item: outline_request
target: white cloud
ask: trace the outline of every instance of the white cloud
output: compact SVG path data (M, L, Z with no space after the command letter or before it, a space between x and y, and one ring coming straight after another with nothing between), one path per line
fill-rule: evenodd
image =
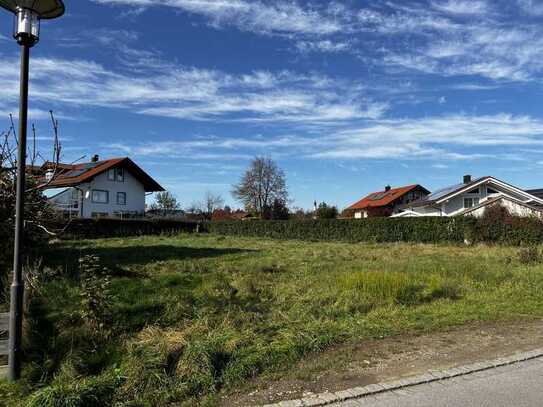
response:
M322 40L318 41L297 41L296 46L297 50L303 53L319 52L332 53L336 53L349 51L352 47L352 43L345 41L344 43L343 41L337 42L329 40Z
M462 14L466 15L473 14L482 14L488 11L489 7L486 1L468 0L448 0L446 1L433 2L432 6L438 10L453 14Z
M278 34L292 39L298 52L348 53L368 59L373 54L372 63L445 76L479 76L498 81L527 81L538 80L543 72L543 27L536 24L519 24L511 19L510 10L505 7L505 1L493 2L486 0L429 0L417 3L396 0L358 5L344 5L334 1L326 5L284 0L274 2L239 0L92 0L98 3L139 7L163 6L202 16L214 27L234 26L238 29L263 34ZM514 4L531 15L543 14L543 5L531 0L516 0Z
M535 0L517 0L517 2L520 7L525 13L536 16L540 16L543 15L543 5L539 0L533 1Z
M384 57L385 63L429 73L448 76L469 75L476 75L496 80L519 81L525 81L537 79L543 70L543 30L530 27L497 27L491 24L484 23L479 25L465 26L462 30L442 33L442 40L431 42L418 48L406 50L386 50Z
M334 123L368 118L373 119L382 117L388 109L388 104L367 99L362 96L362 89L357 84L316 75L302 75L286 71L277 72L259 71L241 75L232 75L219 71L182 67L145 56L134 60L130 67L119 66L119 71L112 71L97 63L90 61L38 57L33 59L31 95L34 100L51 105L96 106L126 109L141 114L194 120L273 121L297 123ZM14 103L18 97L18 76L16 60L7 58L8 63L0 65L0 98Z
M521 157L526 158L526 153L521 151L528 146L543 146L543 121L524 116L513 116L501 114L492 116L477 116L453 115L414 119L392 119L382 120L360 127L353 125L345 129L312 137L295 135L266 137L260 136L243 138L237 137L217 137L213 136L189 140L184 136L182 141L175 140L135 145L126 143L110 145L106 148L138 156L190 157L195 156L224 160L245 159L255 154L265 153L278 157L299 157L337 160L338 159L403 159L460 160L488 159L517 160ZM507 147L507 153L496 153L493 149L497 149Z
M341 31L342 25L334 14L335 7L325 8L305 8L293 1L277 1L265 3L260 1L238 0L94 0L95 2L103 4L123 5L137 7L165 6L204 16L214 25L218 26L227 25L232 25L242 30L265 33L288 34L329 34Z

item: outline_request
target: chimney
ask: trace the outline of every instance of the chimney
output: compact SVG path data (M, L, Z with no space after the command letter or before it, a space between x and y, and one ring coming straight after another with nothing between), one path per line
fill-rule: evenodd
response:
M99 156L100 155L96 154L92 156L91 161L93 163L95 163L99 161Z
M389 192L391 190L391 186L389 185L388 184L385 188L385 192Z
M464 184L468 184L472 182L472 176L470 175L465 175L463 179L463 182Z
M45 174L45 178L46 182L49 182L53 180L54 174L54 170L50 169L48 169Z

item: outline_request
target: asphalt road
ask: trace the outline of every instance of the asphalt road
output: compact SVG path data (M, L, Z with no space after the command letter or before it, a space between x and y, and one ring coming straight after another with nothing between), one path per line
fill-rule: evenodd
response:
M543 358L532 360L438 382L414 386L400 390L388 392L369 397L332 404L335 407L477 407L543 407Z

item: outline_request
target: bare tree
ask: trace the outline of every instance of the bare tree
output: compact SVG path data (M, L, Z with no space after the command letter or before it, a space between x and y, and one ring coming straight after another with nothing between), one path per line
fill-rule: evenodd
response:
M58 226L54 212L42 192L44 188L58 177L58 170L61 153L61 146L59 140L59 125L52 112L50 112L53 127L54 141L52 148L52 153L49 160L37 151L36 144L36 128L32 125L32 142L27 152L28 164L26 168L25 215L25 238L27 243L25 247L25 256L33 255L38 250L49 235L54 234L51 229ZM7 274L10 268L13 245L13 232L15 215L17 152L19 142L13 118L10 114L10 126L8 130L0 133L0 298L4 292ZM46 168L47 176L42 173Z
M233 186L232 195L238 200L243 203L247 210L253 210L261 216L267 209L271 208L275 200L286 204L288 200L288 194L285 175L284 173L271 158L260 157L256 157L252 162L238 184Z
M209 191L207 191L204 196L203 209L207 219L211 219L215 210L222 208L224 204L224 200L220 194L215 194Z

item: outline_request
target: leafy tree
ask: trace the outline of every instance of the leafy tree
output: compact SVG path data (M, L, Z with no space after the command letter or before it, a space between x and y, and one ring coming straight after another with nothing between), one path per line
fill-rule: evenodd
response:
M238 184L233 186L232 195L238 200L244 204L246 210L255 212L262 218L267 207L271 208L275 200L282 202L288 202L288 193L286 183L286 178L284 173L272 159L263 157L256 157L252 162Z
M336 219L338 216L339 212L336 206L329 206L324 202L322 202L318 207L316 214L317 219Z
M155 198L155 203L151 204L151 209L166 212L176 211L180 209L180 205L176 198L173 194L168 191L158 192Z

